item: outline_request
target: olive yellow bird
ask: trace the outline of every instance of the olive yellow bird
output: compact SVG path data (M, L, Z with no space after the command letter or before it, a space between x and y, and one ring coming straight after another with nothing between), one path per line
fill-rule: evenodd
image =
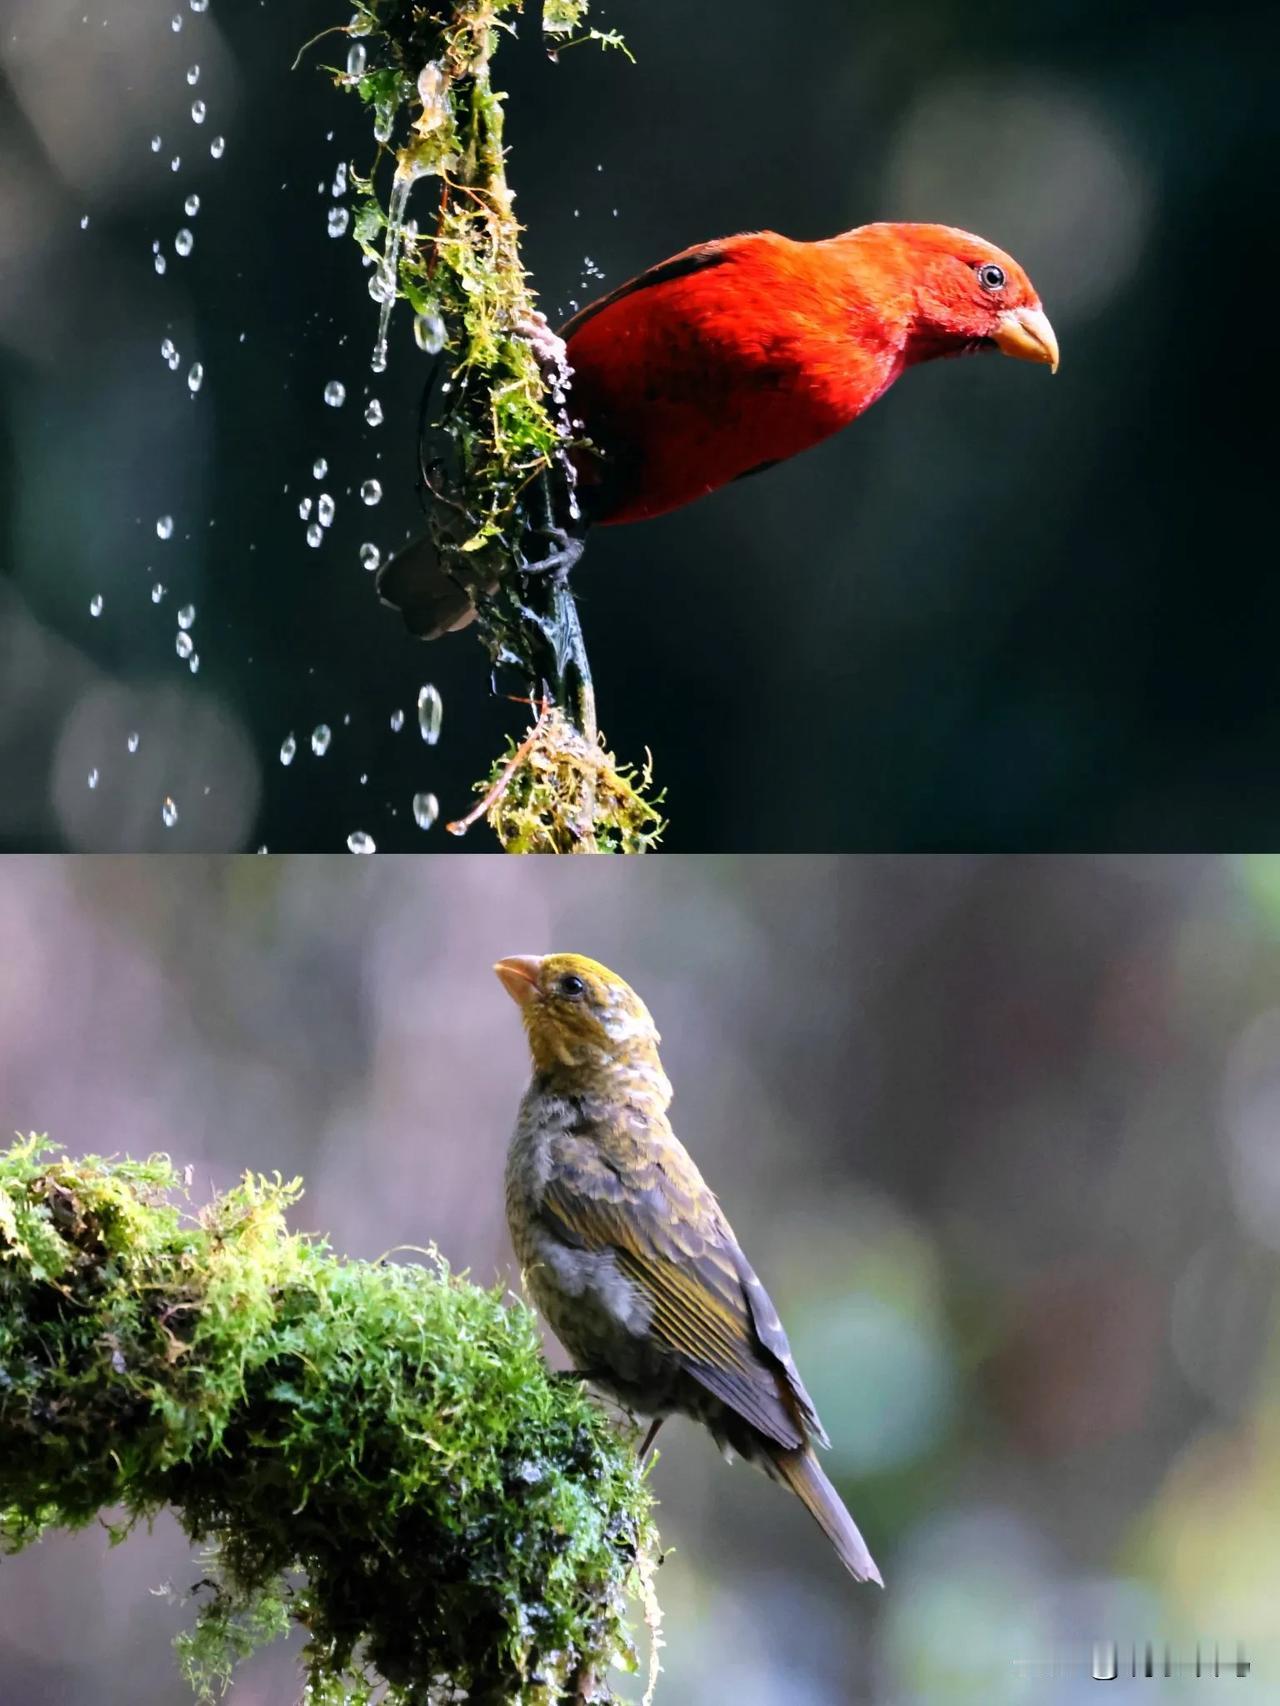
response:
M582 1374L634 1412L653 1418L644 1452L667 1414L681 1412L706 1425L726 1455L737 1454L790 1488L815 1518L856 1580L884 1583L862 1536L815 1456L811 1440L828 1443L812 1401L803 1386L777 1313L708 1186L667 1120L672 1091L658 1055L659 1035L647 1008L626 982L593 960L569 953L500 959L494 969L521 1011L533 1061L533 1077L521 1104L506 1169L506 1205L512 1241L533 1298Z

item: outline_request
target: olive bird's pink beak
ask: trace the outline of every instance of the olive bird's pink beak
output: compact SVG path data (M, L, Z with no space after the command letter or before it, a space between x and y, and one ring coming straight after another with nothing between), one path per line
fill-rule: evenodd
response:
M1004 311L997 318L993 341L1002 353L1016 358L1048 364L1055 374L1059 365L1059 349L1055 333L1045 313L1039 308L1022 307Z
M510 997L522 1006L532 1000L537 991L542 957L530 955L517 955L502 959L494 964L493 968Z

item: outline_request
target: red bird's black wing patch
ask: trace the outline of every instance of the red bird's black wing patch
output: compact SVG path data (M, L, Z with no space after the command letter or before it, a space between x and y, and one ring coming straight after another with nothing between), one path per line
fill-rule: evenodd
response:
M582 309L561 327L559 335L567 342L590 320L615 303L637 292L722 264L732 257L730 239L722 239L692 247L646 270Z

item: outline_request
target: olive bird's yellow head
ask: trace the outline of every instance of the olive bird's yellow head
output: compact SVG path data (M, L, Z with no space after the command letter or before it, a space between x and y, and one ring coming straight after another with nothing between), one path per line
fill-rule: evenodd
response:
M656 1063L659 1035L647 1007L625 981L593 959L574 954L552 954L544 956L518 955L499 960L493 968L506 989L520 1007L536 1071L544 1072L563 1067L627 1065L643 1060Z

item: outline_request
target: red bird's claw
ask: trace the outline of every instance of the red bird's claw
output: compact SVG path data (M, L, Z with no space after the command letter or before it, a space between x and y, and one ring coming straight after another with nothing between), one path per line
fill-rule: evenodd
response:
M517 322L515 329L518 335L530 344L541 367L559 376L568 377L571 372L568 362L566 344L550 327L544 314L535 310Z

